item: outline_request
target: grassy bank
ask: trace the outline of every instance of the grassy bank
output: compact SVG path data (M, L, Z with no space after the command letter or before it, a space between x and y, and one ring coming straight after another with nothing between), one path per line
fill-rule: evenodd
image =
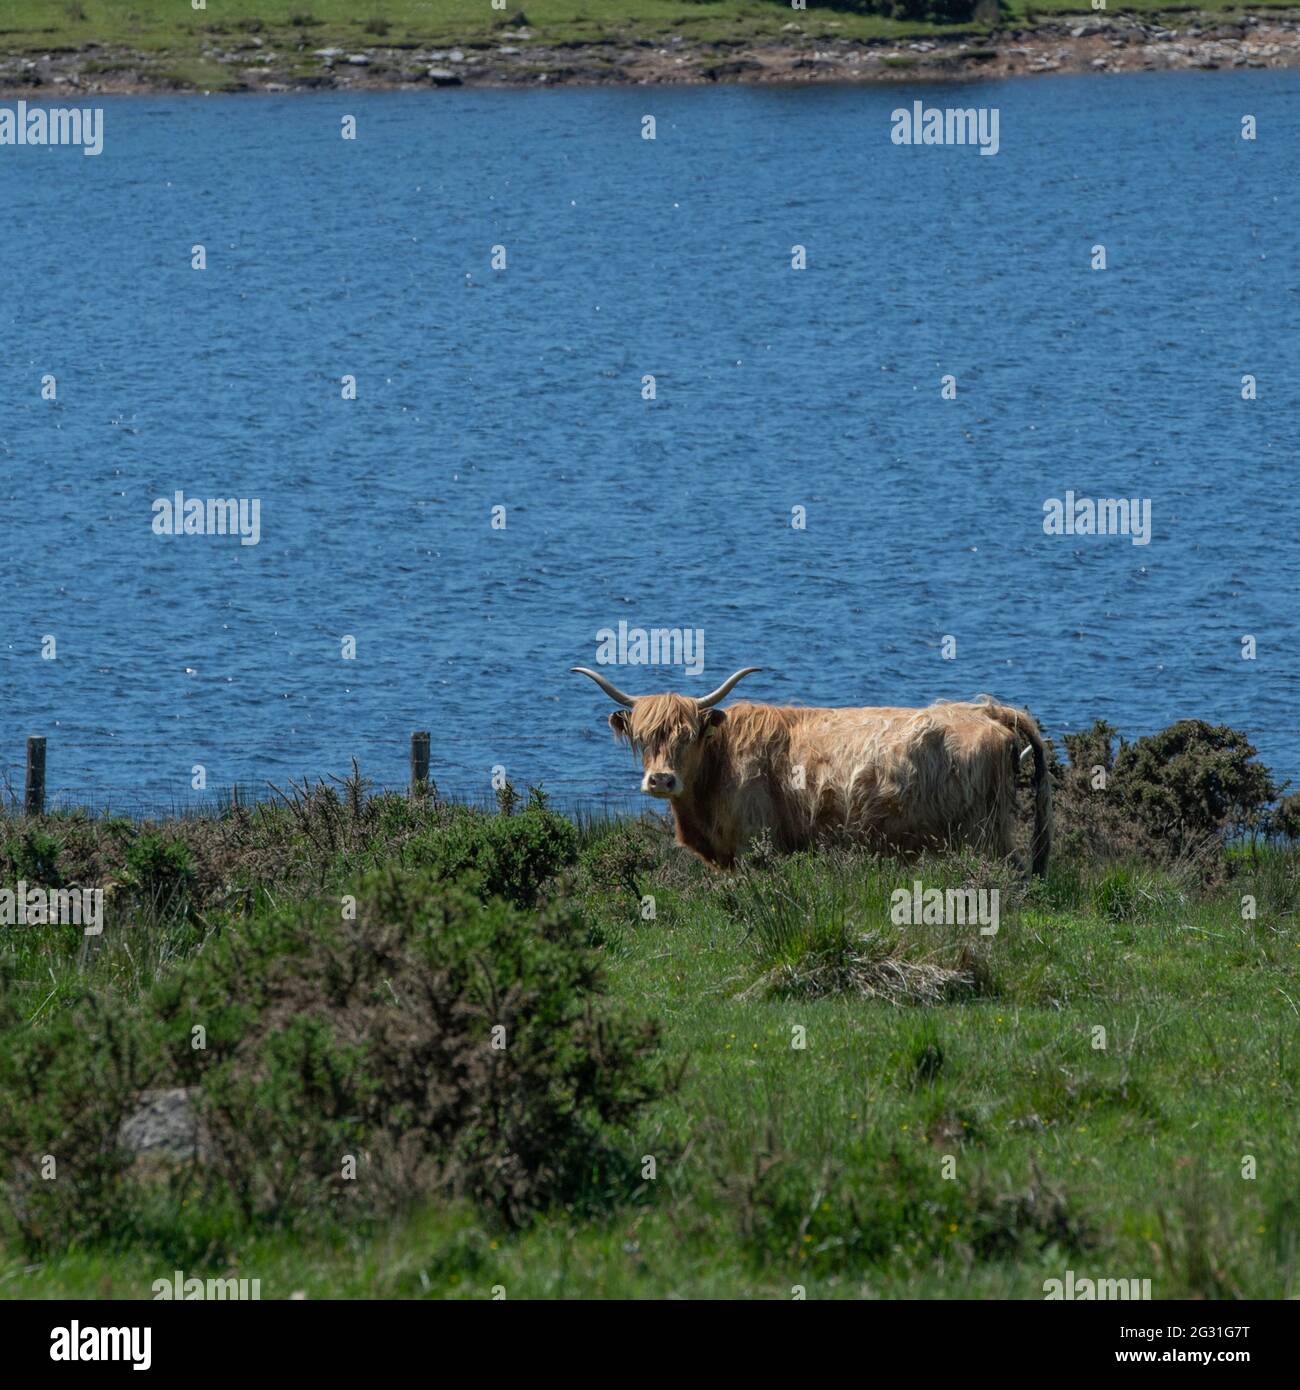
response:
M1185 31L1300 13L1298 5L1245 5L1226 0L1202 0L1193 6L1141 0L1101 13L1076 0L902 0L852 0L795 11L780 0L533 0L494 11L485 0L377 0L358 6L347 0L211 0L203 11L171 0L10 0L0 18L0 86L22 93L29 86L55 87L65 82L94 90L196 89L214 91L346 85L387 86L425 83L430 62L445 64L449 50L462 53L453 63L455 78L483 82L573 81L815 80L819 45L846 45L923 40L980 40L995 29L1051 33L1056 52L1041 59L1060 68L1072 25L1141 20ZM1133 55L1117 54L1098 40L1076 55L1082 68L1101 57L1122 67L1134 65ZM950 76L970 59L948 51L919 65L929 75ZM719 67L737 47L761 50L769 61L734 70ZM1003 71L1033 70L1034 55L1003 54ZM1292 61L1289 40L1284 54L1250 55L1256 66ZM831 75L846 79L879 76L874 70L845 68ZM1203 66L1226 65L1236 53L1214 49ZM891 55L891 65L916 66L918 54ZM1168 54L1138 66L1162 66ZM1130 24L1124 42L1140 37Z
M1255 764L1214 751L1197 792L1167 738L1121 751L1103 818L1078 801L1098 745L1076 742L1077 766L1057 769L1061 852L1044 882L960 852L904 864L847 847L782 858L758 851L741 875L719 876L682 853L658 821L572 824L535 801L506 816L323 787L284 803L150 827L71 814L2 823L3 882L108 883L105 931L95 938L68 927L4 927L0 1140L5 1176L0 1290L8 1297L140 1297L170 1275L260 1278L263 1297L492 1297L763 1297L979 1297L1039 1298L1052 1277L1151 1278L1154 1297L1289 1297L1298 1291L1300 851L1284 843L1221 844L1153 834L1141 819L1161 785L1196 798ZM193 1086L212 1136L202 1157L166 1160L119 1151L118 1129L141 1086ZM997 933L968 924L897 925L892 894L915 883L999 891ZM506 1030L500 1059L485 1063L494 1021ZM36 1176L45 1154L61 1163L53 1183ZM354 1181L337 1180L347 1154L360 1159ZM1205 805L1218 823L1241 812Z
M993 11L954 24L855 12L854 8L813 3L801 13L776 0L510 0L505 11L492 10L486 0L374 0L358 5L349 0L212 0L200 11L165 0L9 0L0 28L7 47L95 43L196 50L205 36L249 31L284 44L306 39L348 45L500 42L501 31L526 28L536 44L587 43L627 39L656 39L677 33L703 42L778 37L792 24L811 37L868 38L986 26ZM1194 5L1161 0L1130 0L1108 12L1154 16L1261 14L1299 9L1295 4L1249 4L1239 0L1198 0ZM1099 12L1084 0L1012 0L1002 5L997 23L1018 26L1065 17L1096 18Z
M548 0L493 11L484 0L380 0L359 7L336 0L211 0L206 10L152 0L15 0L0 20L0 91L8 98L148 92L284 92L509 86L750 82L767 83L941 81L1065 72L1123 72L1196 68L1275 68L1300 66L1300 5L1238 7L1212 0L1193 8L1146 0L1103 12L1077 3L979 0L850 0L797 12L778 0Z

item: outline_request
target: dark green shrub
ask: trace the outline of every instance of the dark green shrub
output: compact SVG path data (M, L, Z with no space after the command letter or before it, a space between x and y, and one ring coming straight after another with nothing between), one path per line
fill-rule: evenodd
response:
M1223 833L1240 833L1257 829L1269 803L1278 795L1266 767L1254 761L1256 750L1242 734L1224 725L1214 726L1199 720L1182 720L1159 733L1122 747L1115 761L1115 779L1126 807L1152 838L1165 841L1176 854Z
M0 846L0 881L18 878L47 887L92 887L100 884L120 866L124 847L136 835L135 827L119 818L98 817L83 809L55 811L15 827L15 833Z
M513 815L515 807L521 799L513 784L507 780L496 790L496 798L499 814L507 817Z
M1293 841L1300 840L1300 791L1280 798L1276 807L1269 817L1268 828L1271 833Z
M1061 762L1053 756L1049 766L1053 779L1056 854L1055 865L1145 857L1152 851L1146 833L1132 820L1113 781L1116 750L1121 743L1119 733L1105 720L1097 720L1090 729L1063 736L1068 762Z
M568 819L536 806L531 806L518 815L496 817L464 809L450 816L442 826L410 842L406 862L432 869L440 879L452 880L473 876L484 894L500 897L519 907L533 905L543 884L562 869L576 862L578 838L576 828Z
M4 844L3 849L5 879L23 880L29 885L57 888L66 886L58 864L63 842L36 826L29 826Z
M301 905L222 936L156 992L159 1014L172 1039L176 1081L201 1085L212 1154L209 1174L217 1189L239 1192L248 1214L287 1220L346 1203L381 1212L435 1194L469 1197L514 1223L550 1203L593 1200L607 1190L625 1198L636 1183L621 1169L631 1153L615 1158L622 1124L656 1092L657 1029L607 1010L583 919L573 905L561 902L529 915L498 899L486 902L435 875L387 872L362 886L354 920L342 920L335 904ZM206 1028L206 1048L190 1047L194 1026ZM347 1155L356 1158L356 1182L343 1175Z
M1276 828L1278 812L1268 809L1278 791L1265 766L1253 760L1257 753L1244 735L1228 727L1185 719L1158 733L1126 744L1106 721L1098 721L1088 730L1064 736L1070 762L1052 765L1059 842L1064 856L1090 860L1143 859L1165 862L1179 858L1216 860L1224 837Z
M1117 746L1122 744L1121 734L1107 721L1098 719L1089 729L1065 734L1062 740L1065 745L1071 767L1087 772L1099 766L1108 772L1113 770Z
M578 858L583 884L597 893L626 896L639 906L645 877L661 860L664 834L641 821L618 823L585 846Z
M191 853L184 841L166 838L158 832L146 831L134 839L127 848L124 861L123 878L143 902L153 909L159 917L184 914L188 911L195 875Z
M32 1253L59 1251L71 1244L105 1239L128 1240L133 1227L136 1194L127 1176L134 1156L120 1144L121 1125L135 1110L138 1093L150 1085L159 1061L145 1027L89 992L32 1025L10 1015L0 1039L0 1183L7 1229Z

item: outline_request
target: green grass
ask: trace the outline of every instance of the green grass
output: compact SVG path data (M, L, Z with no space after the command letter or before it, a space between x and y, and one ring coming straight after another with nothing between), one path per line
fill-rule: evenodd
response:
M1151 1278L1155 1298L1295 1296L1300 1169L1300 852L1234 852L1235 878L1207 891L1186 873L1142 864L1057 864L1047 883L1026 887L1006 873L961 857L905 866L840 852L761 862L742 879L712 874L658 836L635 831L636 858L619 861L622 827L595 822L582 828L586 869L569 891L581 896L614 998L663 1021L665 1051L681 1086L641 1115L627 1141L631 1158L655 1157L656 1177L614 1197L604 1216L550 1210L523 1231L501 1228L467 1204L422 1208L381 1226L264 1232L214 1212L175 1211L151 1238L36 1257L15 1247L0 1257L0 1294L11 1297L148 1297L151 1281L171 1274L260 1277L263 1297L491 1297L495 1286L516 1297L788 1297L801 1284L809 1297L1042 1297L1043 1281L1065 1275ZM820 998L753 988L772 967L886 929L889 891L918 877L931 887L985 881L1004 892L999 934L972 942L971 928L894 929L890 949L898 958L955 964L979 952L979 986L941 1004L905 1005L843 992ZM89 953L72 933L30 931L5 939L32 1013L51 1010L86 976L130 999L200 945L205 929L189 921L133 932L110 928ZM1257 920L1241 919L1244 893L1257 897ZM654 895L655 920L641 920L639 898ZM227 1252L217 1264L203 1263L205 1241ZM1241 1176L1249 1154L1258 1176Z
M143 51L170 49L183 58L199 58L202 46L248 44L254 35L279 53L333 46L355 49L366 46L504 42L498 32L521 10L527 15L533 43L584 42L618 38L655 38L677 33L706 42L778 37L784 24L797 23L808 37L878 38L941 32L943 26L901 22L815 6L798 13L772 0L511 0L505 12L491 10L485 0L375 0L359 5L352 0L210 0L206 10L196 11L176 0L8 0L0 17L0 51L26 53L94 43ZM1149 15L1218 14L1270 8L1234 0L1201 0L1192 7L1158 0L1129 0L1111 11ZM1011 0L1008 22L1023 23L1065 15L1095 16L1089 4L1075 0Z

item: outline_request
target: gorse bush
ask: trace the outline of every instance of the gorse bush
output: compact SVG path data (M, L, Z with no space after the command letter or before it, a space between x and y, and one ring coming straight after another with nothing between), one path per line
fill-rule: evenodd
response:
M29 825L4 843L1 853L5 879L22 880L29 884L55 888L63 887L65 882L60 861L63 845L61 840L43 830L37 825Z
M17 822L0 839L0 879L52 887L101 885L111 881L129 889L136 904L158 917L204 913L252 890L276 896L312 896L350 882L359 874L393 862L432 868L449 880L476 874L487 892L524 906L534 901L546 879L576 863L579 835L572 821L547 809L544 795L535 790L523 812L506 818L429 797L416 801L397 794L366 795L366 783L354 769L354 776L331 783L294 786L276 802L224 809L221 815L173 821L163 827L64 811Z
M0 1066L0 1191L4 1199L3 1225L32 1254L65 1249L71 1242L128 1241L135 1225L136 1203L127 1175L135 1156L121 1142L121 1126L135 1109L139 1092L151 1084L161 1061L145 1026L90 991L69 999L37 1028L30 1027L7 1006L13 994L6 988Z
M1181 858L1214 859L1225 837L1247 833L1285 832L1290 822L1289 801L1270 812L1279 791L1245 735L1226 726L1185 719L1154 735L1126 743L1106 721L1098 721L1088 730L1064 736L1070 762L1053 766L1060 851L1066 856L1103 860L1142 858L1166 863Z
M1300 791L1280 798L1276 807L1270 816L1268 828L1271 833L1285 839L1295 841L1300 839Z
M525 912L499 896L479 897L487 880L531 896L544 873L528 832L525 851L506 877L478 874L451 884L437 868L380 871L357 887L355 914L344 915L338 898L282 908L207 934L200 952L172 958L140 1006L64 983L43 1015L15 985L16 956L0 957L0 1184L4 1228L30 1252L62 1251L75 1241L127 1243L144 1228L172 1247L194 1223L180 1216L182 1194L209 1213L228 1213L236 1229L380 1216L432 1198L469 1200L494 1220L518 1225L553 1204L585 1206L633 1198L640 1187L626 1125L663 1087L656 1025L608 1006L586 922L576 902L559 901ZM201 1161L143 1168L122 1133L147 1089L186 1087L200 1121ZM164 844L148 841L135 857L140 881L160 892L185 881L184 860Z
M1164 838L1177 853L1222 832L1239 833L1261 829L1267 807L1278 794L1266 767L1254 761L1256 751L1243 734L1224 725L1214 726L1200 720L1183 720L1156 734L1123 746L1115 761L1115 777L1127 808L1153 838Z
M123 880L158 917L181 916L188 910L196 873L188 846L183 841L166 838L158 832L147 831L130 842L125 854Z
M493 816L459 807L440 825L408 844L406 862L431 870L438 878L453 881L472 877L485 895L499 897L523 908L535 902L544 882L577 861L578 832L572 822L534 803L518 815Z
M381 1212L436 1194L467 1197L512 1223L553 1202L594 1201L611 1189L626 1198L634 1187L619 1146L619 1126L657 1093L656 1028L608 1010L580 912L560 902L526 915L501 899L485 900L429 872L379 875L358 890L356 918L342 918L337 904L320 903L285 910L213 941L204 953L158 988L157 1014L170 1039L175 1080L202 1087L204 1120L212 1151L208 1171L215 1187L240 1193L248 1216L285 1220L345 1205ZM206 1047L191 1048L193 1026L206 1028ZM344 1174L347 1155L355 1159L355 1182Z
M672 854L682 853L674 846L664 844L668 839L662 828L649 826L643 820L615 825L584 847L579 856L580 874L583 884L597 893L623 897L638 905L645 890L647 875L662 862L665 849Z

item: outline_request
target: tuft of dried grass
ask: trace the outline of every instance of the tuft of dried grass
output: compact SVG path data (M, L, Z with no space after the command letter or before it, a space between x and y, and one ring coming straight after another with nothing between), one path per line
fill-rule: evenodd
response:
M743 1000L774 996L816 999L836 994L850 993L899 1006L939 1004L974 995L979 990L980 974L974 961L965 960L957 967L943 965L933 958L911 959L899 954L897 940L882 933L865 933L846 949L807 953L795 962L782 962L762 975L739 996Z

